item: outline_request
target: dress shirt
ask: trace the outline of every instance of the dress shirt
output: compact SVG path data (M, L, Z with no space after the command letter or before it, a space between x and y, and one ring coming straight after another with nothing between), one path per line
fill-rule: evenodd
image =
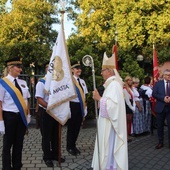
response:
M167 93L167 89L166 89L167 88L167 82L168 82L168 88L170 89L170 82L164 79L164 86L165 86L165 95L168 95L166 94ZM170 93L170 92L169 93ZM169 94L170 95L170 94Z
M19 112L19 111L16 105L11 96L1 84L0 86L0 101L2 101L2 110L6 111L17 112L15 113ZM23 79L18 79L18 77L16 78L18 83L21 88L23 95L24 100L27 105L28 98L30 98L30 94L28 90L29 89L27 85L26 81L22 80ZM15 78L8 74L7 76L8 80L14 84L15 86L14 78L15 80Z
M45 93L44 94L45 84L44 83L39 81L36 86L36 89L35 98L39 97L43 99L44 101L48 103L49 97L49 95ZM38 105L41 107L45 109L47 108L42 107L44 106Z
M84 93L84 95L88 93L87 87L85 81L82 79L73 75L73 76L76 80L78 82L77 78L78 79L79 78L81 86L82 86ZM77 98L70 100L73 102L78 102L79 103L80 102L78 98L77 96Z

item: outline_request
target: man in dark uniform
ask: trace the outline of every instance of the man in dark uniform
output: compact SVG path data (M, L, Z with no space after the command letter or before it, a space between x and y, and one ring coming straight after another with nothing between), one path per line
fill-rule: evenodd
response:
M40 121L40 129L42 137L42 141L43 159L44 161L48 168L49 167L54 167L53 161L51 160L57 160L58 162L58 140L59 142L58 135L58 131L59 123L52 117L46 112L49 96L48 94L44 93L44 88L45 86L46 74L45 77L39 80L39 81L36 86L36 92L35 96L37 100L39 105L38 110L39 117ZM65 158L61 158L61 162L65 162ZM46 64L46 73L48 69L48 64Z
M83 119L86 115L87 114L87 110L85 98L85 95L88 93L85 81L78 76L80 76L82 71L80 63L77 63L77 62L72 65L73 81L75 85L77 94L78 97L70 101L71 117L68 121L67 124L67 151L71 154L75 156L78 154L80 154L80 152L76 146L76 142L79 134L80 129Z

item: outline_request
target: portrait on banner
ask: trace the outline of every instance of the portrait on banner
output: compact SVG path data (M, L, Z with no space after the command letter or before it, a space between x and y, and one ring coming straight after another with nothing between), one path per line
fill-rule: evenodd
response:
M64 77L63 63L61 57L57 56L56 55L54 59L53 70L54 68L53 73L52 80L61 81Z

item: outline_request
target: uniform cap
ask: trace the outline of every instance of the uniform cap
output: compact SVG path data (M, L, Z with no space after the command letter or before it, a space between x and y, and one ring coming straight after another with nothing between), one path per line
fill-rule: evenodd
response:
M71 68L81 68L80 61L75 61L77 62L73 62Z
M15 65L22 65L22 58L18 57L14 57L16 58L9 59L5 61L6 65L6 66Z

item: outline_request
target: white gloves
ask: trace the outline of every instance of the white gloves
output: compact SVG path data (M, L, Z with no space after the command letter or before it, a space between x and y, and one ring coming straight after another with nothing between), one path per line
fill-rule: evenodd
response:
M29 124L31 121L31 115L29 113L27 116L27 123Z
M87 105L84 110L84 117L86 117L88 112L87 111Z
M5 130L4 121L2 119L0 122L0 134L5 134Z

